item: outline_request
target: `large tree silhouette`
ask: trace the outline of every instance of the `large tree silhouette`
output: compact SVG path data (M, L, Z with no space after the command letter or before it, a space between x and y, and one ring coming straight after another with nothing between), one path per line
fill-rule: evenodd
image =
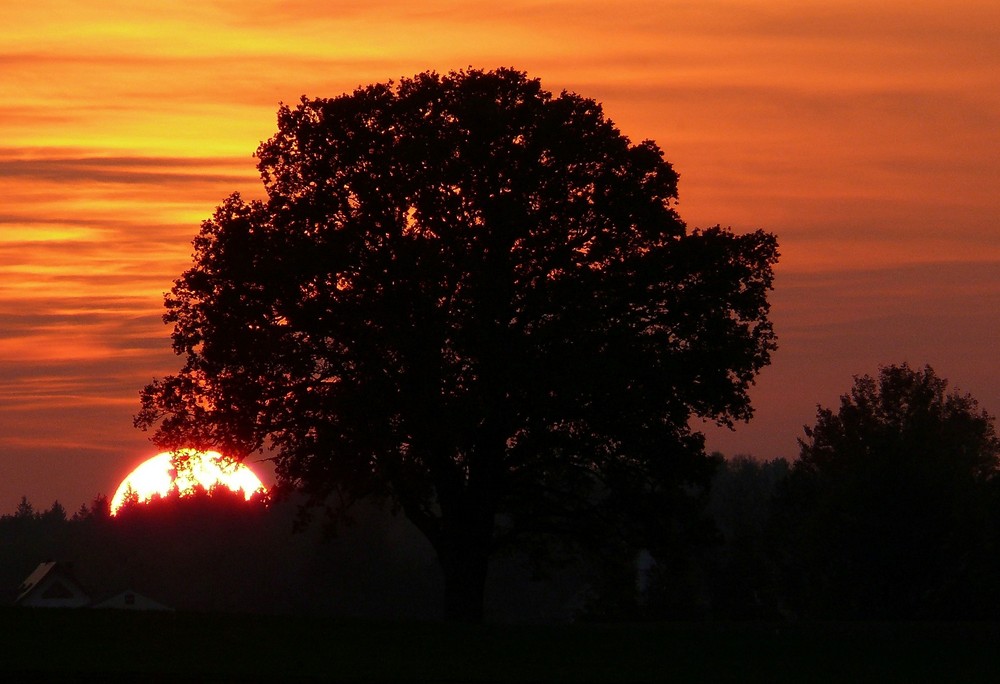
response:
M165 447L213 445L238 456L270 448L280 477L315 497L389 495L434 545L444 572L449 616L480 618L489 555L518 536L571 528L597 506L636 500L625 491L678 497L685 483L705 476L702 438L688 427L693 416L728 424L751 417L747 389L775 346L766 300L777 255L775 237L760 231L740 236L719 228L690 232L675 212L677 175L653 142L630 143L592 100L566 93L554 96L520 71L504 69L419 76L279 109L277 133L256 152L268 199L248 202L235 195L225 200L195 240L194 266L180 277L166 300L175 351L187 359L179 374L154 381L144 391L137 426L158 426L155 439Z

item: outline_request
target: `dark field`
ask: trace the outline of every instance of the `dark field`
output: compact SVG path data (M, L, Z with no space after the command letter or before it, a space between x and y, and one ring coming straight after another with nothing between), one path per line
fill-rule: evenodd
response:
M2 651L1 681L254 681L609 682L622 681L845 682L868 681L996 681L1000 675L1000 626L993 624L837 624L786 626L754 624L673 624L538 626L420 624L191 613L147 614L92 610L6 609L0 612Z

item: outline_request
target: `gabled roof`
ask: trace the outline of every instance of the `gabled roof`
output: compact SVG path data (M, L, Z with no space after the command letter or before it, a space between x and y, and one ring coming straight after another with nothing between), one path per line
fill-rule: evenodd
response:
M65 607L79 607L89 603L89 596L74 576L70 565L65 563L51 562L42 562L19 587L15 605L43 605Z

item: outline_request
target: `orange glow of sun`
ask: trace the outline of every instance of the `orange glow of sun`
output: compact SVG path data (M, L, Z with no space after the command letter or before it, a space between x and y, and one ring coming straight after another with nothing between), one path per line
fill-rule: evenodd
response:
M155 495L166 496L175 490L182 496L191 494L198 485L210 490L214 485L222 485L235 492L241 490L248 501L255 493L267 490L258 477L246 464L229 462L220 453L213 451L202 452L190 449L183 449L175 454L187 464L182 468L177 468L173 452L162 452L140 464L120 483L110 505L111 514L115 515L130 493L134 492L140 502L150 501Z

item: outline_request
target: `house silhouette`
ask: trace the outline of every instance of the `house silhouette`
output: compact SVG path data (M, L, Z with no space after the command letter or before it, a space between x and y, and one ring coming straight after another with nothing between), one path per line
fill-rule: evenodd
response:
M81 608L86 607L124 610L161 611L169 611L173 609L131 589L119 593L103 601L95 602L74 575L72 564L47 561L40 564L19 587L15 605L29 607L68 608Z
M47 561L40 564L19 587L15 605L30 607L77 608L89 605L91 601L90 596L74 576L71 564Z

